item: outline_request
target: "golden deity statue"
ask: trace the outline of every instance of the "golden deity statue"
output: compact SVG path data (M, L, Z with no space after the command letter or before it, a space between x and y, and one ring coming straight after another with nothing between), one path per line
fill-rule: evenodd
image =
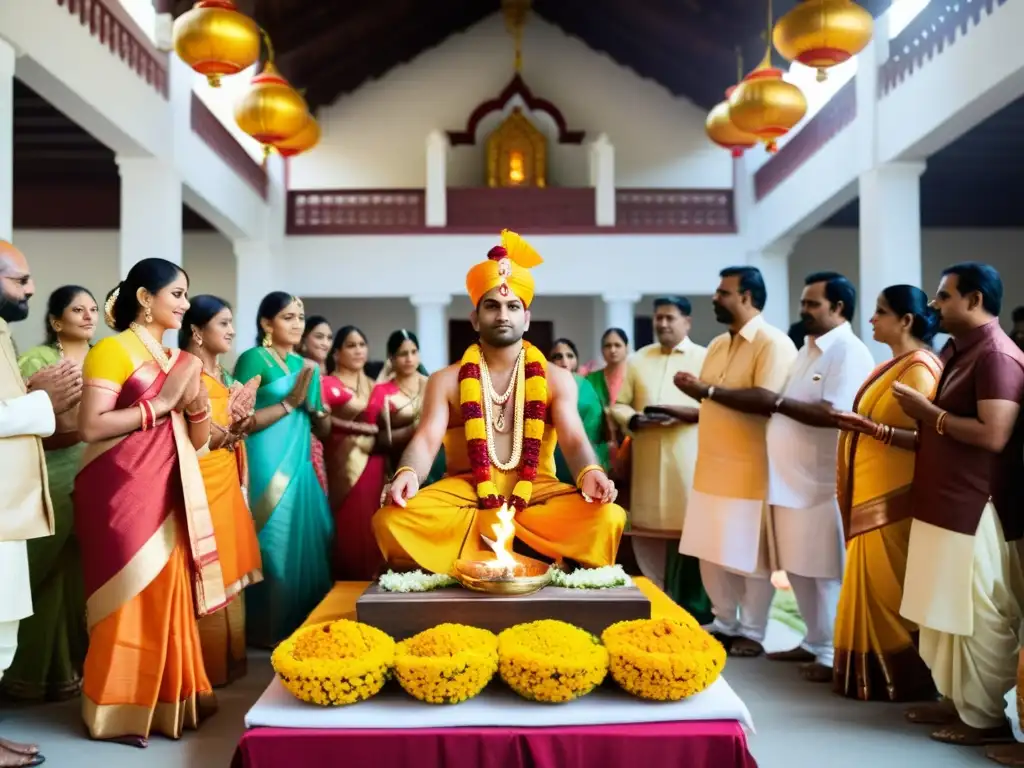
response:
M487 141L487 182L489 187L546 187L546 137L528 120L519 107L515 107L509 116L496 128Z

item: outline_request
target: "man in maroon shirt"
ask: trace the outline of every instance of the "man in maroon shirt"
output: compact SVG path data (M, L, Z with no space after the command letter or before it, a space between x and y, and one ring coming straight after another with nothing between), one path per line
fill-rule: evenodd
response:
M903 411L919 422L917 458L912 492L913 516L901 614L920 626L920 653L945 701L910 709L906 716L913 722L941 725L932 738L949 743L975 746L1013 739L1004 714L1004 695L1015 686L1019 629L1024 611L1024 590L1018 544L1024 533L1024 436L1019 419L1024 388L1024 354L998 325L1003 290L998 271L987 265L967 262L944 270L933 305L940 312L942 329L952 336L941 355L945 367L934 402L898 383L892 386Z

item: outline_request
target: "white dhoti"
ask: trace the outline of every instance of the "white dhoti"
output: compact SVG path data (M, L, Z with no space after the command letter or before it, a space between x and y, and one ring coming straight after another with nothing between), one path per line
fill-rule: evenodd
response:
M771 506L771 526L778 567L786 573L807 629L801 647L815 656L816 663L832 668L834 656L833 636L842 577L845 563L845 544L843 535L841 514L837 501L834 497L824 502L808 508L794 508L777 505Z
M0 679L13 660L17 645L19 621L32 614L32 608L28 560L26 543L22 541L0 542Z
M743 637L760 643L764 640L774 588L770 581L774 560L767 528L770 522L764 501L729 498L692 490L679 548L680 553L699 558L702 582L711 601L715 619L711 630L727 636Z
M1021 633L1024 582L1018 543L1007 543L993 504L986 505L975 536L955 533L915 519L912 523L901 615L920 625L919 654L931 670L937 690L953 702L962 721L968 726L981 729L1005 725L1005 695L1015 686Z

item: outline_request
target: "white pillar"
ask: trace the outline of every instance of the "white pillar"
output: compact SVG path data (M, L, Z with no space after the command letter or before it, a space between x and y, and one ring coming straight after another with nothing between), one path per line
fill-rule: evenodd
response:
M795 303L790 295L789 269L788 260L797 240L794 235L777 241L770 246L748 254L748 263L760 269L765 284L767 297L763 313L765 320L770 324L784 331L787 330L798 314Z
M451 300L450 294L413 295L410 300L416 310L416 334L419 340L421 361L430 373L440 370L448 365L447 308Z
M426 136L426 178L425 201L425 225L429 227L445 227L447 223L447 185L446 181L449 141L446 135L437 129Z
M595 222L597 226L603 226L614 227L616 222L616 198L614 156L614 148L606 134L601 133L591 145L590 150L590 179L595 191Z
M118 156L116 160L121 178L120 205L120 250L119 272L122 280L133 265L144 258L159 257L180 265L182 261L182 183L176 169L155 158Z
M0 37L0 240L12 241L13 237L13 140L14 118L13 95L16 49Z
M602 333L610 328L620 328L626 332L630 339L630 349L633 349L635 306L642 296L630 292L629 294L604 294L602 298L604 302L604 327ZM600 344L598 344L598 351L600 356Z
M922 285L922 274L920 208L920 177L925 169L925 162L902 162L882 165L862 174L859 179L859 295L857 324L862 338L879 361L889 356L889 349L872 340L870 321L880 290L895 284Z
M236 305L234 309L234 324L236 332L235 351L236 355L256 345L258 332L257 317L259 305L265 295L280 288L275 282L274 262L272 250L266 241L258 240L238 239L233 242L236 264Z

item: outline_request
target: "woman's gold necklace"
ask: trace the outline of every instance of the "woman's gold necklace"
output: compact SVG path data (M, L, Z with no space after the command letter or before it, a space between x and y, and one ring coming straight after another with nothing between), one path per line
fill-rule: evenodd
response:
M171 367L171 362L169 357L162 346L149 332L146 328L138 323L134 322L130 324L129 328L136 336L151 355L165 374L170 372Z

